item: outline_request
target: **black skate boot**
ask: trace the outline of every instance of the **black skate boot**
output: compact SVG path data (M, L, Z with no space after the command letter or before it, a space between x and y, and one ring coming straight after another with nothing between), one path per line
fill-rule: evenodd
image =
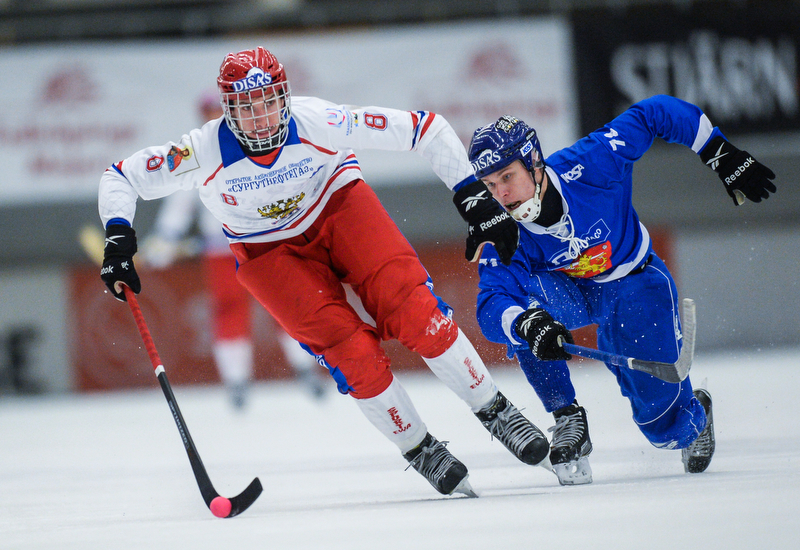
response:
M706 413L707 419L707 423L705 428L698 437L689 447L682 449L682 460L686 473L700 473L706 470L711 462L715 449L715 440L713 423L712 404L711 396L707 390L700 388L693 391L694 395L702 405Z
M473 497L477 497L468 481L468 472L466 466L454 457L445 447L447 442L440 442L428 432L422 442L416 447L403 455L413 468L427 479L434 488L442 494L447 495L459 492Z
M490 406L475 413L476 417L480 420L484 427L521 461L530 465L538 465L547 458L549 449L547 439L540 430L519 412L517 408L506 399L502 393L498 392L494 401Z
M547 430L553 433L550 451L550 460L561 485L570 485L587 484L592 482L592 472L588 459L593 447L589 436L586 410L575 401L570 405L557 410L553 414L557 424Z

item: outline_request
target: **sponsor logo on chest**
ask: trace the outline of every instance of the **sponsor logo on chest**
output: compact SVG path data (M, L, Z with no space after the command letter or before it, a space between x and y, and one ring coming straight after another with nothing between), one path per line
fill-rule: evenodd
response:
M264 172L233 177L224 180L226 192L230 194L234 194L263 189L274 185L299 183L302 179L313 177L313 167L312 158L308 157L296 162L289 163Z
M301 193L293 197L282 199L268 205L258 208L258 212L262 217L275 220L283 220L299 209L302 201L305 197L305 193Z

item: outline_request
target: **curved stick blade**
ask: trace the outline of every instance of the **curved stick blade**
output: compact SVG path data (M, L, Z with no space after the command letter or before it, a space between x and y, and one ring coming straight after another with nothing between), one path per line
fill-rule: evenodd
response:
M227 517L230 518L235 516L243 512L252 505L262 492L263 489L260 480L256 477L244 491L230 499L231 503L231 510Z
M682 309L683 342L677 363L667 363L641 360L565 342L561 342L562 346L568 353L605 362L620 367L625 367L647 373L670 383L679 383L687 377L691 368L694 356L696 329L696 310L694 301L688 298L683 300Z

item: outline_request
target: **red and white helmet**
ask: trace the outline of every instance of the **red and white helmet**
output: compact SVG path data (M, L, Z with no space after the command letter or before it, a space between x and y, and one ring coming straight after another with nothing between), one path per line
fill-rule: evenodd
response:
M274 55L262 47L251 50L246 50L229 54L223 59L217 81L223 110L228 125L244 148L253 153L264 153L284 144L288 136L288 126L291 116L290 89L283 65L279 63Z

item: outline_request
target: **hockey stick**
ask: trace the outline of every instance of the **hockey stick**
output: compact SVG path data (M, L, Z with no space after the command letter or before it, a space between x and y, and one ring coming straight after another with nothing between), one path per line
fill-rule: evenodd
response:
M247 509L259 496L263 490L260 480L256 477L245 490L238 495L229 499L219 495L214 488L196 448L179 408L165 371L134 293L128 286L122 285L128 303L150 359L179 431L198 485L202 496L206 504L216 517L234 517Z
M564 342L563 347L568 353L605 362L621 367L625 367L647 373L668 382L679 383L687 377L693 361L694 355L696 325L695 314L695 302L690 299L684 299L682 305L683 344L677 363L667 363L641 360Z
M87 224L80 229L78 236L79 243L89 259L94 263L99 266L103 265L104 247L104 233L98 228L96 224Z

